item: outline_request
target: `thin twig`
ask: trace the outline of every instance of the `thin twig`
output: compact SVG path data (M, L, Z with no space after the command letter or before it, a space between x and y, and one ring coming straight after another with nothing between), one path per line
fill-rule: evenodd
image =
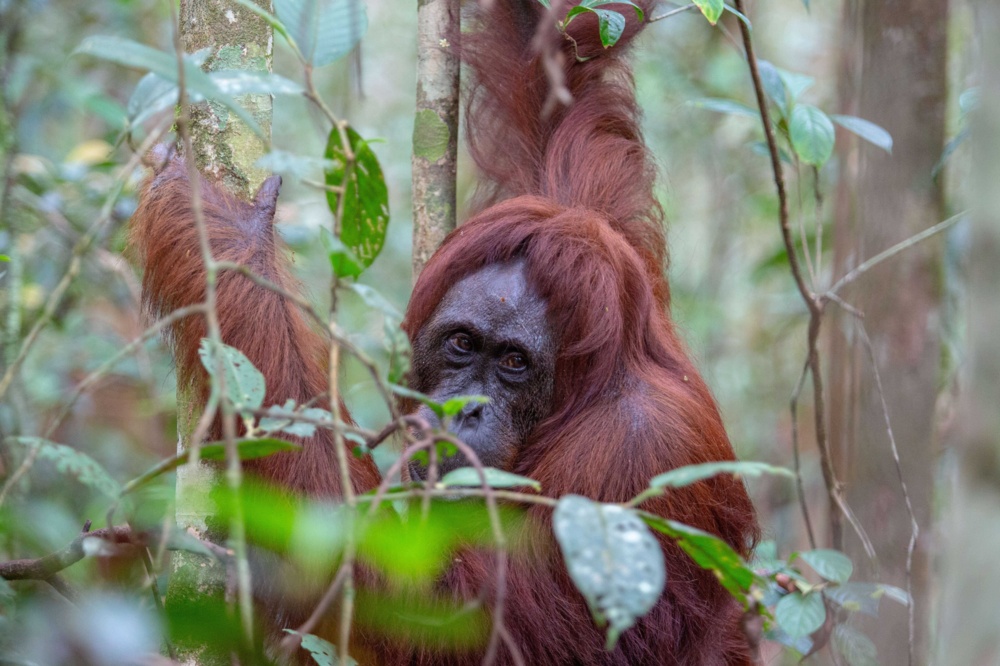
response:
M940 233L950 228L967 216L969 211L965 210L935 225L896 244L872 257L850 271L838 280L823 297L829 298L829 294L836 294L845 286L853 282L870 270L884 261L915 245Z
M817 545L806 499L804 490L800 459L800 448L797 417L798 401L801 395L809 368L808 362L803 364L803 368L790 401L791 423L791 432L794 468L796 479L796 487L801 511L805 524L810 548L816 549Z
M908 613L908 664L914 664L915 639L915 606L912 585L912 568L913 556L920 531L902 468L900 456L891 422L887 403L873 344L861 318L855 318L856 325L860 333L870 359L883 414L891 452L911 524L911 533L907 549L906 566L905 572L907 591L909 596Z
M836 478L829 449L825 418L825 403L822 374L818 345L824 302L811 291L804 279L789 222L788 200L778 147L768 108L766 93L763 86L749 28L744 22L740 20L739 25L769 152L779 203L779 224L792 275L799 292L809 311L808 336L808 364L813 383L814 423L817 445L820 452L823 475L829 501L829 513L833 547L842 550L843 531L839 513L836 508L846 509L839 482ZM743 0L733 0L737 11L746 15Z
M646 22L651 23L670 18L674 16L697 8L696 4L692 3L672 10L670 10L660 15L649 18Z

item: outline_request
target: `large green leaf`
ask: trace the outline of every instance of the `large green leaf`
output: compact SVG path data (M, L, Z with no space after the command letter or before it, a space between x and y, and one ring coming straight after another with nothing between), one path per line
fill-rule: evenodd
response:
M179 79L179 69L176 55L149 47L131 40L109 36L93 36L85 39L74 51L74 55L88 55L110 61L128 68L146 70L156 74L176 85ZM185 57L183 70L186 89L194 96L219 102L231 110L256 134L263 136L262 130L250 114L228 94L224 93L212 79L189 59Z
M344 188L343 216L340 221L340 239L350 250L363 267L369 267L384 246L389 217L388 193L381 167L375 154L365 140L351 127L345 129L350 149L354 157L353 163L349 163L345 154L339 129L334 127L329 136L325 153L325 158L334 161L334 166L325 173L327 186ZM339 195L334 192L327 192L329 208L336 215L338 211Z
M608 622L608 650L613 647L619 635L653 607L663 591L667 574L660 545L634 511L616 505L596 503L582 496L567 495L560 500L553 516L553 528L573 581L584 595L592 609Z
M102 465L88 455L68 446L37 437L11 437L6 440L7 443L14 444L29 450L37 448L36 460L46 460L54 463L57 471L61 474L74 478L81 483L111 498L117 498L120 492L120 486L107 472Z
M789 129L793 149L802 161L808 165L820 167L832 156L835 137L834 127L829 117L821 110L811 105L801 104L795 106L791 114Z
M795 475L794 471L786 468L755 461L723 461L717 462L689 465L666 472L650 479L650 488L683 487L720 474L729 474L746 477L758 477L765 474L778 475L794 479Z
M822 596L818 591L807 594L797 591L784 596L777 604L774 611L775 619L783 630L792 638L796 638L810 635L822 626L826 618L826 611Z
M317 68L329 64L350 52L367 30L367 18L365 4L357 0L273 0L275 13L296 45L304 59Z
M533 479L491 467L485 467L483 470L487 485L494 488L506 488L527 486L541 492L541 484ZM444 487L481 487L482 483L478 471L472 467L462 467L449 472L440 480L439 484Z
M712 571L723 586L735 597L742 598L749 590L755 579L755 573L736 551L720 538L691 526L647 513L641 513L641 519L658 531L674 539L677 543L700 567Z

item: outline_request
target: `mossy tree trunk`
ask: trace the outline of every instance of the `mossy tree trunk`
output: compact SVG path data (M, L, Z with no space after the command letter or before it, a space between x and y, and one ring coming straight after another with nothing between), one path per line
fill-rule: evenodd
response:
M426 262L456 224L456 181L460 75L458 53L460 34L460 0L418 0L418 71L416 109L413 137L412 188L414 224L413 241L413 276L414 282Z
M272 64L272 32L269 25L250 11L229 0L180 0L180 30L185 53L208 50L203 67L206 71L237 70L270 73ZM223 105L208 102L192 106L190 130L195 159L200 171L220 186L248 201L268 174L254 165L266 150L266 143ZM172 573L166 600L167 607L179 613L189 613L192 608L205 608L207 604L225 604L227 573L221 566L209 566L203 556L180 552L172 558ZM202 462L196 467L186 465L178 469L176 492L176 520L179 528L211 541L219 540L210 490L222 478L216 466ZM178 388L178 427L181 450L187 447L203 406L188 390ZM205 646L195 643L178 645L178 656L183 663L201 666L228 666L233 662L230 654L207 650ZM266 135L270 135L272 104L271 95L245 95L238 100L250 113ZM266 9L270 9L270 0L253 0Z

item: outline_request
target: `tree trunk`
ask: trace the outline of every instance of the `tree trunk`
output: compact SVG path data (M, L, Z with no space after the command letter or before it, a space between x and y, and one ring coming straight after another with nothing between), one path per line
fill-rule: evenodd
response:
M413 276L414 282L426 262L456 224L456 180L460 77L458 53L460 35L459 22L460 0L418 0L418 63L416 109L413 137L412 188L414 225L413 240Z
M995 343L1000 326L1000 299L996 298L1000 277L1000 152L1000 73L995 64L1000 61L1000 7L995 0L978 0L975 17L979 44L979 81L982 91L979 108L974 114L972 138L977 211L972 221L969 265L967 336L958 417L959 431L955 447L955 464L949 471L947 501L941 525L942 593L938 606L939 630L937 664L995 665L1000 659L1000 634L997 630L996 590L1000 590L1000 572L995 561L1000 548L1000 390L1000 347Z
M180 0L180 31L186 53L210 49L203 68L207 71L236 70L270 73L272 64L272 30L266 22L248 10L229 0ZM227 108L217 103L208 102L192 106L190 110L190 130L195 159L201 172L221 186L249 201L268 173L253 166L266 150L266 144ZM212 600L220 602L224 600L227 576L221 566L206 566L204 556L178 552L172 556L172 571L166 601L168 611L172 606L182 613ZM185 465L177 470L176 503L176 522L180 529L191 531L199 537L214 540L214 509L209 493L221 476L216 466L203 462L196 467ZM178 388L178 413L179 449L186 449L203 407L186 389ZM208 653L201 644L177 645L181 662L201 666L230 666L230 654ZM270 134L272 102L270 95L246 95L238 99L266 134ZM254 0L262 7L270 9L269 0Z
M861 41L861 63L853 62L848 52L842 72L841 92L857 89L857 114L882 126L895 138L892 156L864 143L843 161L842 180L835 231L835 272L838 276L862 261L945 218L941 187L930 175L943 150L946 95L948 0L847 0L844 44ZM937 323L942 295L941 275L942 239L934 239L913 247L869 272L843 295L865 314L863 322L871 338L884 387L886 401L916 517L926 537L930 530L935 441L935 412L941 363L941 341ZM838 313L831 329L830 433L839 478L845 483L847 499L874 543L879 563L870 563L858 539L848 530L844 543L857 568L856 580L877 580L904 587L910 521L887 436L884 413L867 353L852 317ZM879 650L879 662L885 666L908 663L908 616L906 608L884 601L879 620L867 627ZM913 566L916 624L915 663L927 662L928 606L928 558L926 538L917 543Z

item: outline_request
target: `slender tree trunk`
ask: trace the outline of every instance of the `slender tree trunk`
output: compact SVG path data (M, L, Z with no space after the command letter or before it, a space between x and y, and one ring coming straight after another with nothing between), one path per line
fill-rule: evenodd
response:
M460 80L458 52L460 35L460 0L418 0L418 71L416 109L413 138L412 187L414 223L413 242L413 276L414 282L426 262L456 224L456 178Z
M945 216L941 187L930 175L943 149L946 94L948 0L847 0L844 44L861 43L860 64L846 54L840 91L857 90L857 114L886 128L895 139L892 156L864 143L845 158L842 175L847 192L839 195L835 244L836 274L942 220ZM935 239L914 247L870 272L845 296L865 314L863 322L871 338L914 511L925 536L930 531L935 455L935 413L941 365L941 347L938 323L942 293L941 278L942 239ZM848 501L873 541L878 557L877 565L870 563L858 539L848 530L845 546L858 567L857 580L876 579L903 587L911 523L888 440L883 409L868 355L852 317L841 314L832 327L834 343L831 353L831 442L840 478L845 482ZM878 621L867 627L879 650L879 662L885 666L908 663L908 612L897 604L883 603ZM916 629L914 664L927 663L929 605L927 538L917 543L913 566Z
M942 589L939 606L939 635L936 664L992 665L1000 662L1000 634L997 630L997 592L1000 588L1000 572L995 561L1000 548L1000 385L1000 347L996 342L1000 324L1000 299L997 294L1000 279L1000 77L996 64L1000 59L1000 7L995 0L978 0L975 13L979 51L980 106L972 118L975 187L977 208L972 223L969 265L967 340L958 413L959 432L955 446L955 464L949 469L946 507L941 525Z
M228 0L181 0L179 17L182 41L187 54L208 48L208 56L203 67L206 71L235 70L270 72L272 64L272 30L266 22L236 3ZM265 143L225 106L209 102L192 106L190 127L194 156L201 172L221 186L249 201L267 174L253 165L265 152ZM221 476L217 467L203 462L196 467L186 465L178 468L176 492L176 521L178 527L214 541L214 508L209 493ZM172 559L172 571L166 603L180 612L192 612L189 605L224 600L227 576L220 566L206 566L205 557L177 552ZM203 406L186 389L178 388L178 413L179 449L187 448ZM177 645L182 663L200 666L230 666L231 655L206 652L201 645ZM272 104L271 95L245 95L238 100L251 114L266 134L270 133ZM270 9L270 0L254 0L262 7Z

